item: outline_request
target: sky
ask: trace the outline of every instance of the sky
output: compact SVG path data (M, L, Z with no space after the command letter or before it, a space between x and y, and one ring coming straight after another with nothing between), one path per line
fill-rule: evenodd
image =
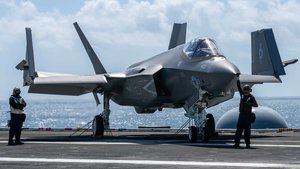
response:
M215 40L223 54L245 74L251 74L251 31L272 27L280 54L283 61L294 58L299 58L300 50L300 1L294 0L287 1L283 0L274 0L270 1L260 0L253 0L249 1L239 0L226 1L220 0L151 0L147 1L127 0L43 0L0 0L0 75L1 79L0 100L7 100L11 94L14 87L21 87L23 97L32 99L47 98L63 98L63 96L53 96L27 93L28 87L23 87L22 72L14 68L25 56L25 27L30 27L32 31L35 61L36 71L67 73L71 74L88 75L95 74L92 65L73 26L73 22L78 22L104 66L108 72L122 72L132 64L146 59L167 50L173 22L181 23L187 21L187 41L197 37L209 37ZM300 97L299 83L300 62L285 68L287 76L282 76L282 84L272 84L254 85L253 90L254 96L269 97L277 96L282 97ZM89 94L80 97L93 97ZM79 97L70 97L74 100Z

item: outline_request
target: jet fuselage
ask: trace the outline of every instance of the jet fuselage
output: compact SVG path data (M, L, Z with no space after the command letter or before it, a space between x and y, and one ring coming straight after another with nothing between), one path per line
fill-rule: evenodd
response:
M199 99L203 94L207 94L207 102L211 105L215 105L215 99L230 95L230 98L225 100L232 98L236 82L236 74L240 73L238 68L227 60L223 55L208 55L204 57L194 58L189 58L185 52L186 45L181 45L146 60L132 65L124 72L124 78L117 80L113 78L116 82L115 87L111 88L111 99L120 105L137 106L141 108L146 108L181 107L190 99L195 100ZM109 76L108 79L111 84Z

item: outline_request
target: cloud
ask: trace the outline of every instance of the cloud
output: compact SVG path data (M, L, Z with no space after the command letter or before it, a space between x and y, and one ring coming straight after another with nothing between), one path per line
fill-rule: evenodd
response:
M4 16L1 18L0 25L3 26L1 34L4 38L13 37L12 34L22 35L24 26L30 26L36 30L37 39L43 47L55 47L59 46L69 48L73 48L74 35L73 22L77 21L84 27L86 32L92 36L92 40L98 43L111 44L125 44L139 46L146 45L157 46L163 40L168 40L170 33L171 26L173 22L188 22L188 34L190 38L196 36L212 36L218 40L232 40L232 42L243 43L249 38L250 31L268 26L277 26L291 36L298 30L300 24L298 19L300 14L296 12L300 8L297 1L245 1L219 1L215 0L211 1L206 0L198 1L189 0L185 1L174 0L170 2L165 0L153 1L140 1L130 0L126 3L115 0L107 1L91 0L85 2L79 11L71 15L62 13L58 10L44 12L40 12L33 2L29 1L21 1L18 3L14 1L3 2L7 9ZM284 30L287 26L293 24L294 29L292 33L290 29ZM147 39L147 44L144 43L144 39ZM55 40L55 45L50 42ZM11 26L13 30L7 28Z
M250 72L250 31L268 27L273 27L279 48L284 60L286 60L285 56L293 56L300 51L296 44L300 44L300 12L300 2L295 0L287 1L278 0L270 1L255 0L251 1L235 0L236 1L204 0L197 1L191 0L174 0L170 1L166 0L141 1L133 0L124 1L112 0L108 1L94 0L84 1L83 5L79 10L72 13L65 13L61 10L68 6L55 9L43 10L32 1L12 1L0 0L0 57L6 57L1 66L1 72L11 73L15 64L25 52L25 34L24 27L31 27L33 31L34 44L37 62L36 66L40 69L79 73L88 73L93 71L72 23L77 21L101 58L105 65L110 65L108 69L115 70L121 70L130 64L144 59L167 49L173 22L188 22L187 40L199 36L207 36L215 39L228 59L240 66L242 72Z

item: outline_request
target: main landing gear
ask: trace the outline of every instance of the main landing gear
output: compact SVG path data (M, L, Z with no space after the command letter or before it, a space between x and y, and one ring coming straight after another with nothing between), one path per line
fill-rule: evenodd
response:
M104 109L102 113L98 115L95 116L93 120L92 127L92 131L94 136L103 136L105 131L110 129L109 124L110 109L109 108L109 98L105 93L104 96Z

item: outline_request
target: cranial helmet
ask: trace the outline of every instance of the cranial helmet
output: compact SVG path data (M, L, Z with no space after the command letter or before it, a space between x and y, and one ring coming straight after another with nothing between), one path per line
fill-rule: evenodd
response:
M245 86L244 84L243 91L245 92L249 91L247 92L252 92L252 91L251 87L247 84Z
M16 87L13 89L13 95L19 95L21 92L20 88Z

